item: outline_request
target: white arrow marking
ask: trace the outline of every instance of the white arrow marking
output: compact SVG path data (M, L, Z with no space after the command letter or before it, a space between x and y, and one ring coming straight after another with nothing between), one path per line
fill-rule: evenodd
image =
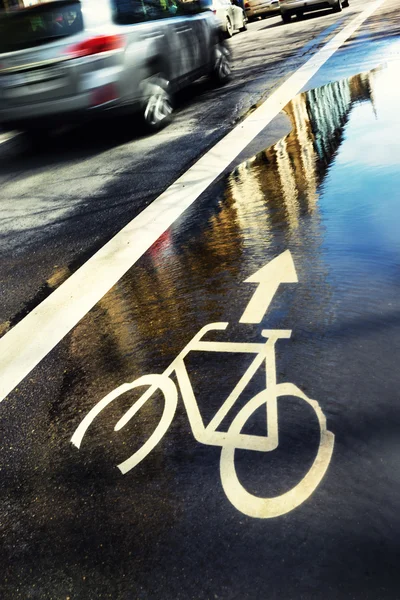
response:
M288 250L278 256L247 279L244 281L247 283L259 283L258 287L247 306L239 322L244 323L252 324L261 322L278 288L281 283L294 283L298 282L297 274L290 251Z

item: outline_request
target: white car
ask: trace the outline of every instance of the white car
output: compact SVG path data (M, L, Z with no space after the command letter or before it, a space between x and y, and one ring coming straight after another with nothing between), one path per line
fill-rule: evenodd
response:
M231 37L235 31L245 31L247 28L247 18L245 13L236 0L201 0L201 8L210 10L215 14L221 25L222 29L227 37Z
M306 12L327 8L331 8L335 12L340 12L343 7L349 7L349 0L279 0L280 9L283 22L286 23L290 22L291 16L295 14L299 19Z

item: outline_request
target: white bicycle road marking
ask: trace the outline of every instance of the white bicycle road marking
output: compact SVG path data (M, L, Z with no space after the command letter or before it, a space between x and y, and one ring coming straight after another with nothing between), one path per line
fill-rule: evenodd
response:
M157 240L197 199L224 171L239 154L272 120L292 98L296 96L319 69L385 0L375 0L297 70L253 112L210 150L173 184L105 245L65 282L0 339L0 401L4 400L8 395L79 322L144 254Z
M92 408L80 424L71 438L71 442L79 449L88 429L94 420L110 403L132 389L143 386L150 386L116 424L115 431L122 429L157 391L161 390L165 401L163 414L153 433L140 449L118 466L123 475L139 464L158 444L169 429L176 411L178 398L177 388L170 377L174 371L194 438L204 445L221 446L220 473L223 488L228 499L242 513L255 518L271 518L285 514L303 503L319 485L330 463L334 444L334 436L326 427L326 420L317 401L309 399L298 387L291 383L277 383L275 347L278 340L291 338L291 330L263 330L261 335L268 341L260 343L213 341L203 341L204 336L213 331L226 331L229 323L211 323L202 328L162 374L145 375L133 382L121 385L106 396ZM267 452L275 451L279 444L278 398L283 396L294 396L309 404L316 414L320 430L319 447L314 461L308 472L290 491L272 498L259 497L248 492L238 478L236 473L235 454L237 449ZM192 352L249 353L256 356L208 425L204 424L184 360ZM298 282L290 251L286 251L258 272L255 281L261 280L268 304L282 282ZM239 412L226 432L217 430L253 377L265 363L266 388L248 402ZM242 430L249 419L264 404L266 412L266 435L243 434ZM257 302L256 311L258 318L261 313ZM282 273L280 267L284 267L286 272Z

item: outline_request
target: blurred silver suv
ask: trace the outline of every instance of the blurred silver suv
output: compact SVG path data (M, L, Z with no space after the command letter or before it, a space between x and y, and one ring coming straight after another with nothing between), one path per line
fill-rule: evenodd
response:
M209 75L222 84L230 75L230 55L215 17L211 11L204 11L196 1L181 3L176 0L55 0L0 14L0 125L5 129L39 130L49 125L68 122L90 114L139 111L148 128L155 130L167 123L172 112L172 96L178 89L203 75Z
M341 12L342 8L349 6L349 0L279 0L279 3L282 19L284 23L290 22L291 16L295 14L297 17L301 18L305 12L306 12L328 8L332 8L334 12Z

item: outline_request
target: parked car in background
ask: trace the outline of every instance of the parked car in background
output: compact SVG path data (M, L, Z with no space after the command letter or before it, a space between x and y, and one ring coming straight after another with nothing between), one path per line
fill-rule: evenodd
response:
M325 8L331 8L335 12L341 12L342 8L349 6L349 0L279 0L280 9L283 22L286 23L290 22L292 15L295 15L300 18L302 17L304 13Z
M203 75L208 75L218 83L224 83L230 76L230 54L215 15L209 10L204 11L198 2L179 3L175 0L55 0L0 14L0 125L5 129L41 130L53 124L79 120L90 115L139 112L149 129L156 130L168 122L173 109L173 95L177 90Z
M256 19L258 17L264 18L269 15L275 13L279 13L280 9L279 2L278 0L245 0L244 6L246 15L249 21Z
M231 37L235 31L245 31L247 28L247 18L243 9L239 4L239 2L231 2L231 0L201 0L202 6L212 11L216 16L221 24L221 26L227 37Z

